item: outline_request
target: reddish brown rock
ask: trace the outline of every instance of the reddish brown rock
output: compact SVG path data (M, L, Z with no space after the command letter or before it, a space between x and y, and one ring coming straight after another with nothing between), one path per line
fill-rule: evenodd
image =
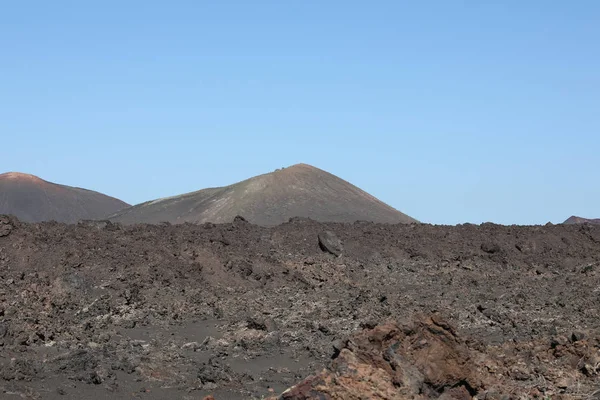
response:
M357 335L344 347L328 369L315 376L310 377L282 394L280 400L336 399L397 399L425 397L437 397L449 399L470 399L482 386L478 371L473 367L468 348L456 337L452 328L438 317L421 319L413 325L402 326L390 322L362 332Z
M473 398L518 398L522 396L547 397L547 393L556 393L558 398L570 399L574 398L571 392L573 382L598 377L600 372L596 366L600 360L598 350L584 342L565 343L560 354L554 353L554 358L550 358L553 352L539 342L507 343L498 347L488 346L483 353L456 335L454 328L438 316L420 317L411 326L389 322L361 332L348 341L328 368L317 375L309 377L272 400L346 400L377 399L381 400L404 399L446 399L469 400ZM566 367L570 359L580 360L570 367ZM528 356L536 352L539 358L532 361ZM539 376L544 376L544 385L539 386ZM537 375L526 372L534 369Z

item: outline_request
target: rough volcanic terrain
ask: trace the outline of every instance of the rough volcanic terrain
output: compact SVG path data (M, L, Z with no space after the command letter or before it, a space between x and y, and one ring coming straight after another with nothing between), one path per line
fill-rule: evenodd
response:
M104 221L68 225L56 223L27 224L8 217L0 217L0 395L2 399L201 399L211 394L216 399L333 399L476 398L480 399L555 398L594 399L600 392L600 227L592 225L504 226L489 224L448 227L416 224L322 223L298 218L274 227L255 226L238 217L230 224L131 225L123 226Z
M284 222L293 217L307 217L324 222L353 222L359 220L387 223L409 223L417 221L384 203L353 185L329 173L306 164L298 164L293 166L262 175L225 187L206 189L191 193L146 202L121 211L109 217L110 220L127 224L138 223L159 223L163 222L178 223L190 222L197 223L230 223L236 215L242 215L250 222L261 225L276 225Z
M574 216L569 217L564 223L565 224L581 224L585 223L596 224L600 224L600 219L591 219Z
M26 222L55 221L59 222L72 223L82 219L97 219L118 211L129 206L127 203L100 193L84 189L51 183L33 175L14 172L0 174L0 214L8 214L13 215Z

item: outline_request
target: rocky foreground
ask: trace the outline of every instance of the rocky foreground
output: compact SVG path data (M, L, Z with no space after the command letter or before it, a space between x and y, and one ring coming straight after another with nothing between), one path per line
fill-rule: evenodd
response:
M600 399L600 227L591 225L507 227L490 224L449 227L424 225L322 224L300 218L272 228L257 227L237 218L232 224L122 226L106 222L24 224L10 217L0 216L0 398L63 399L202 399L210 394L216 399L345 399L476 398L480 399L545 398Z

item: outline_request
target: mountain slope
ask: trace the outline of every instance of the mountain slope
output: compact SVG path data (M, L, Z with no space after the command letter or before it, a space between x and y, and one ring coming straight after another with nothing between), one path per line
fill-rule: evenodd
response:
M127 203L100 193L80 188L72 187L48 182L32 175L15 172L0 174L0 214L11 214L23 221L30 222L48 221L52 220L60 222L73 223L81 219L98 219L129 206Z
M564 223L565 224L580 224L585 223L596 224L600 224L600 219L590 219L574 216L569 217Z
M282 223L293 217L306 217L319 221L342 222L352 222L359 220L389 223L409 223L417 221L393 208L351 184L327 172L305 164L300 164L262 175L225 187L206 189L182 195L146 202L121 211L108 218L117 222L128 223L152 223L167 222L176 223L191 222L196 223L211 222L216 223L231 222L236 215L241 215L251 222L261 225L274 225Z

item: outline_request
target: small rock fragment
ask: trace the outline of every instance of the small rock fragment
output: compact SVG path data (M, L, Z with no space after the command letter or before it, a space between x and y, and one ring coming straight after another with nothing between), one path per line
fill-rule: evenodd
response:
M331 357L333 359L337 358L341 351L345 346L345 341L341 340L342 339L338 339L332 342L333 353Z
M572 385L572 384L571 380L567 377L562 377L564 378L560 378L556 383L556 387L557 387L560 389L566 389Z
M247 326L249 329L262 330L260 331L271 332L277 330L276 325L273 319L260 316L256 317L251 317L247 318Z
M578 331L574 332L573 332L571 336L571 340L573 343L584 340L586 337L585 333Z
M4 215L0 216L0 237L8 236L11 232L13 228L13 227L8 216Z
M559 346L564 346L568 341L565 337L561 336L557 336L557 337L552 338L550 345L552 346L550 347L554 349L557 348Z
M239 215L235 216L233 222L236 223L245 223L249 222L243 217L244 216Z
M197 342L188 342L190 343L186 343L180 347L184 350L188 350L195 351L201 347L201 345Z
M500 247L498 244L489 242L486 242L481 245L481 250L489 254L494 254L500 252Z

